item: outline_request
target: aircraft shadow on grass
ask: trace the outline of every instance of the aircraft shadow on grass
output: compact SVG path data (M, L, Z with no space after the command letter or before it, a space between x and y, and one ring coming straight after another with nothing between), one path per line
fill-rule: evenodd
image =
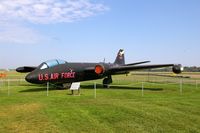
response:
M38 87L38 85L34 84L27 84L23 83L25 84L21 83L20 86L25 86L23 87L28 86L33 86Z
M139 87L126 86L122 86L114 85L116 86L111 86L107 89L109 90L110 89L115 89L130 90L140 90L143 88ZM146 90L155 91L161 91L164 89L162 88L149 88L145 87L142 89ZM81 89L94 89L94 85L81 85ZM98 89L102 89L106 90L105 87L104 89L102 85L96 85L97 90Z
M35 86L34 88L26 89L19 91L20 92L36 92L47 91L47 88L43 86L41 87L39 87ZM56 91L62 90L60 88L52 87L51 88L50 86L49 91L58 90Z
M47 91L47 85L44 85L44 84L41 86L39 86L35 84L23 84L25 85L20 85L25 87L30 86L35 88L27 89L25 91L25 89L18 92L36 92L43 91ZM58 90L63 90L63 88L62 87L51 84L49 86L49 91L57 90L60 91Z
M107 89L103 88L103 86L101 85L96 85L97 90L98 89L107 90L111 89L115 89L118 90L116 89L129 90L140 90L143 88L139 87L125 86L116 86L118 85L114 86L111 86ZM45 91L48 89L45 87L36 87L38 88L34 88L18 91L21 92L36 92ZM152 91L161 91L164 89L162 88L149 88L145 87L142 89ZM81 85L81 89L94 89L94 85ZM58 91L63 89L60 88L51 86L49 89L49 91L57 90ZM65 91L67 90L62 90ZM27 86L26 84L25 86Z

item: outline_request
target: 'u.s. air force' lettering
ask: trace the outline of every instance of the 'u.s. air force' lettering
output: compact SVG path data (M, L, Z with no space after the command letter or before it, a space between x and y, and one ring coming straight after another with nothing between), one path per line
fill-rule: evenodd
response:
M44 74L39 74L38 76L38 80L42 81L49 80L65 79L70 79L75 78L76 72L71 72L73 71L69 72L58 73Z

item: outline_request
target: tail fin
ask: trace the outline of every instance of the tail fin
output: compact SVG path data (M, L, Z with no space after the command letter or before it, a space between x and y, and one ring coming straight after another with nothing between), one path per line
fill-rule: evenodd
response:
M125 64L124 51L123 49L120 49L115 60L114 64L123 65Z

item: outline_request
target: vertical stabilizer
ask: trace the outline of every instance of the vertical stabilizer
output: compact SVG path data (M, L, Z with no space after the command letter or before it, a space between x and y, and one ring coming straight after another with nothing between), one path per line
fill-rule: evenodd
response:
M114 64L122 65L126 64L125 63L124 50L122 49L120 49L115 60Z

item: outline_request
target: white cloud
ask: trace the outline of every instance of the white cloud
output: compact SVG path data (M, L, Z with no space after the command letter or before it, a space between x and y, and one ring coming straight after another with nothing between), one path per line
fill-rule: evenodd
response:
M45 24L54 23L67 22L71 22L92 16L100 12L102 12L108 9L107 7L102 4L93 3L88 0L14 0L16 1L10 0L1 0L0 3L0 20L11 19L18 19L34 23Z
M105 5L92 2L89 0L0 0L0 43L2 42L13 43L29 43L33 44L38 42L40 41L42 37L40 36L38 32L27 26L24 26L24 23L45 24L62 23L64 23L77 21L79 20L96 15L97 14L105 11L109 9Z

